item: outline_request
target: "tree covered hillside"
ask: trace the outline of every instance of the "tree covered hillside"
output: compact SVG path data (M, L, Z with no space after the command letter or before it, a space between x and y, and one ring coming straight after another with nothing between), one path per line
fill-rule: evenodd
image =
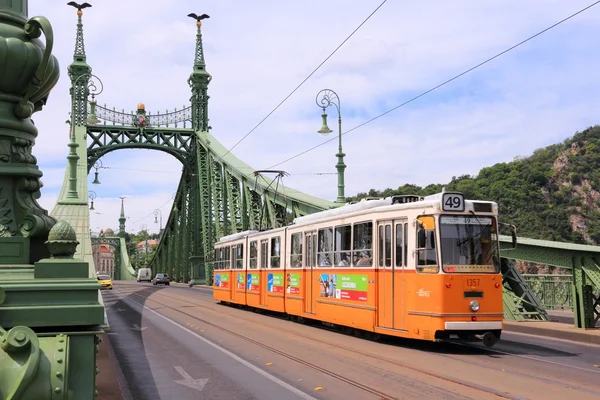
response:
M352 201L367 197L383 197L398 194L412 194L427 195L440 192L444 185L448 191L461 191L470 199L492 200L498 202L501 222L517 225L518 236L542 239L589 244L600 244L600 126L594 126L576 134L562 143L539 149L530 156L484 168L475 176L465 175L453 178L448 184L431 184L423 188L415 185L406 184L397 188L380 191L372 189L367 193L362 193L347 199Z

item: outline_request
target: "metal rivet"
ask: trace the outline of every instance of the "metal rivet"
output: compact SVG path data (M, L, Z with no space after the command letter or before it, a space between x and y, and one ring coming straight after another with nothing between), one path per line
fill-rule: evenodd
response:
M59 352L63 352L65 350L63 348L59 348L58 350Z
M19 342L21 342L25 340L26 338L26 336L24 332L17 332L15 336L15 339Z
M61 388L60 387L56 387L54 390L55 393L59 393L61 392Z
M63 361L63 359L59 358L58 360L57 358L57 363L62 363Z
M62 372L56 372L56 377L61 378L62 376Z

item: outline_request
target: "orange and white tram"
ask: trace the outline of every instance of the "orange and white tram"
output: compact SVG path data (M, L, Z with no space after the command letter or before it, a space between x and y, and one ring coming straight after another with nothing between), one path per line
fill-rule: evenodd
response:
M451 339L481 339L490 347L499 340L503 324L503 292L498 239L498 206L495 202L466 200L460 192L444 192L430 196L395 196L383 199L367 200L297 218L289 226L265 231L247 231L223 237L214 246L215 251L213 293L216 300L287 314L294 320L301 321L309 319L350 329L408 338L436 341ZM516 230L512 227L513 247L516 243Z

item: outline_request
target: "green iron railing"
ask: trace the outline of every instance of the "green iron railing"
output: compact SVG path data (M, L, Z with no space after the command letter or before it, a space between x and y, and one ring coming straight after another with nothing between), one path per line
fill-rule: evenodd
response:
M525 281L546 309L555 310L571 310L573 306L572 301L572 276L564 274L523 274Z

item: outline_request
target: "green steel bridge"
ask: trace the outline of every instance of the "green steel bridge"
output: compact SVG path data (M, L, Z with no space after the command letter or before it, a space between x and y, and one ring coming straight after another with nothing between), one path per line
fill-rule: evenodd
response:
M171 211L150 266L154 271L165 271L177 281L193 284L211 284L211 246L222 236L250 229L280 226L294 218L341 205L290 189L259 173L247 173L253 169L227 151L210 132L208 88L212 78L206 67L200 21L198 21L193 65L188 81L191 91L190 106L164 115L147 113L142 103L135 112L127 113L96 104L101 81L93 74L85 53L82 11L78 6L74 55L67 72L71 81L71 131L64 183L58 201L50 214L38 205L41 172L31 152L38 131L29 118L42 109L59 76L58 62L51 54L54 39L50 23L43 17L27 18L27 1L0 0L0 47L7 37L20 44L7 49L0 77L0 363L0 388L8 388L6 399L92 399L95 395L95 358L99 336L108 328L92 255L92 244L105 243L116 249L115 280L134 280L137 276L127 253L125 239L125 210L122 202L119 232L113 237L92 238L89 223L88 174L95 163L109 152L125 149L147 149L169 153L183 164L183 170ZM592 328L600 318L600 247L537 240L519 237L517 249L502 250L505 319L549 320L546 308L570 308L574 312L576 328ZM556 275L521 275L515 267L516 259L559 267L563 273ZM29 67L16 70L17 59ZM510 237L501 237L502 244L510 245Z

